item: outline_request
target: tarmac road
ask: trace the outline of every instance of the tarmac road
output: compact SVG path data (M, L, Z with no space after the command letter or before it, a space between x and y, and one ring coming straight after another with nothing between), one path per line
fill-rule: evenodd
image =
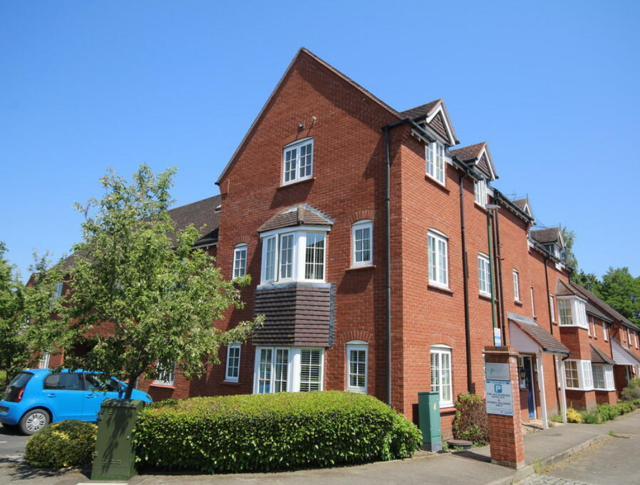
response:
M26 443L29 437L19 434L17 430L10 430L2 426L0 429L0 458L5 459L20 458L24 453Z

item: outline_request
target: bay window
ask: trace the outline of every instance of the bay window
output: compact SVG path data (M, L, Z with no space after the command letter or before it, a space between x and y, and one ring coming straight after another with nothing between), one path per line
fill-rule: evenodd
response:
M592 364L593 384L594 389L611 391L615 390L614 380L613 375L613 365L596 364Z
M453 406L452 392L451 367L451 348L443 345L431 346L430 359L431 357L431 391L439 393L440 408L449 407Z
M565 326L577 326L589 330L589 327L587 319L585 304L583 300L573 297L562 297L558 296L558 308L560 320L560 325Z
M587 360L579 360L571 359L564 362L565 367L566 387L569 389L581 390L586 391L593 390L594 385L591 361Z
M295 392L318 391L323 390L324 362L324 350L315 348L265 347L257 347L256 352L256 361L254 373L254 393L261 394L284 392Z
M282 230L263 234L261 284L292 281L325 281L326 243L326 232L314 227L313 231L296 230L298 231Z

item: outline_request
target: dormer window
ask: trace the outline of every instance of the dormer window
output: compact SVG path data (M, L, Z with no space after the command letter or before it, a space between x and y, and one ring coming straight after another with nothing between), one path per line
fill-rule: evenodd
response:
M487 198L487 185L485 179L474 181L474 191L475 203L479 205L484 208L486 206Z
M560 322L560 326L577 326L589 330L585 305L584 301L575 297L564 297L558 296L558 307Z
M444 145L437 141L426 146L426 174L441 184L445 186L445 172Z
M282 183L284 185L311 178L313 174L313 138L306 138L286 146L283 151L283 176Z

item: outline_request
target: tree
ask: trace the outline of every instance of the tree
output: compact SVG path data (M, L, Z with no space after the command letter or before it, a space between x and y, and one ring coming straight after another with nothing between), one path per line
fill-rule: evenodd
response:
M640 278L631 276L628 267L614 269L610 267L606 274L603 276L599 291L600 296L610 305L620 313L636 324L640 325Z
M564 260L567 265L577 271L578 267L578 261L573 249L575 243L576 237L575 232L565 227L562 227L561 232L563 240L565 245L564 252Z
M242 307L239 288L251 282L249 276L226 282L210 255L202 250L194 250L193 244L201 236L193 225L183 230L177 230L168 212L171 201L169 192L175 170L171 169L155 176L147 166L141 166L131 184L111 171L100 180L106 192L101 200L91 199L85 207L77 206L86 216L82 225L83 241L75 246L68 274L69 291L65 293L63 317L57 328L56 340L60 346L72 349L80 342L90 342L84 352L71 355L67 361L70 366L99 371L128 380L125 399L129 399L139 376L155 379L164 371L178 367L188 379L202 376L208 362L218 363L219 346L244 340L261 319L243 323L223 333L212 323L222 318L229 306Z
M576 270L571 276L571 280L575 283L592 292L599 296L599 289L602 284L596 274L592 273L587 273L582 270Z
M41 257L34 254L34 263L31 268L33 275L28 285L23 285L15 267L4 257L7 250L5 244L0 241L0 371L4 372L6 386L16 372L35 365L42 351L49 349L49 335L46 330L55 320L60 309L60 303L57 299L56 286L61 279L61 275L51 265L47 254Z

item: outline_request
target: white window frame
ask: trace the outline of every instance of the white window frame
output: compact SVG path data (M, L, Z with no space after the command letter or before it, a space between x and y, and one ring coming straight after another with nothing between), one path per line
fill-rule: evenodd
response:
M282 165L282 176L281 181L282 185L286 185L313 178L314 158L314 142L313 138L304 138L304 139L296 141L288 145L283 148ZM303 148L307 148L310 147L310 173L308 174L300 175L303 168L300 164L301 158L300 154ZM294 162L295 166L292 170L287 170L287 158L289 153L293 154L291 160ZM286 180L287 176L287 172L291 174L289 180Z
M615 391L615 388L613 372L613 366L606 364L592 364L593 384L593 388L596 390Z
M514 299L515 302L521 302L520 298L519 279L519 273L517 269L513 269L512 274L513 281Z
M609 341L609 331L608 327L609 325L607 322L603 321L603 337L604 341Z
M439 400L440 408L453 407L453 388L452 377L453 371L452 348L444 345L435 345L430 347L430 358L431 392L439 392L440 399ZM434 355L438 372L436 379L439 381L434 384ZM443 361L445 355L448 357L449 369L443 369Z
M566 387L568 389L586 391L590 391L594 389L592 369L592 365L590 360L570 359L564 361L565 365ZM569 376L574 373L577 373L578 387L570 385L570 378L572 384L576 381L573 376Z
M551 315L550 313L551 322L556 324L555 298L552 294L549 294L549 300Z
M560 326L575 326L589 330L589 326L587 318L585 302L579 298L558 296L558 307Z
M491 297L491 286L492 282L489 257L482 253L478 253L478 264L479 286L479 293L484 296Z
M587 315L588 325L590 328L589 332L590 334L593 338L597 338L597 333L596 322L595 318L591 315Z
M270 389L268 393L275 393L276 384L276 359L278 350L288 352L288 356L286 374L286 389L278 392L301 392L301 387L304 383L301 382L302 359L302 352L307 350L320 352L320 369L318 386L320 391L324 390L325 360L325 352L323 348L302 347L298 348L292 347L279 347L261 346L256 348L255 352L254 379L253 394L259 394L260 382L260 356L263 349L272 351L271 357L270 378Z
M267 232L261 235L262 243L261 284L272 284L295 281L326 282L328 243L328 236L329 228L324 228L305 226L299 226L294 232L290 228ZM324 242L322 268L322 279L306 278L307 241L310 234L324 236ZM281 245L282 238L293 236L292 261L291 275L283 278L281 271L282 256ZM267 266L268 262L273 269L271 276L267 276ZM272 251L272 259L268 260L268 253Z
M626 328L627 332L627 344L630 349L632 345L631 340L631 329L628 327Z
M351 263L352 267L356 267L371 266L373 263L373 222L370 220L363 220L357 222L352 225L352 236L351 240L352 244L351 259ZM357 246L357 235L358 231L369 229L369 239L361 239L363 243L368 241L369 249L368 247L369 254L369 258L364 260L364 255L362 261L357 261L358 254L359 252L363 253L366 251L363 246L362 250L358 251Z
M239 244L234 247L233 262L233 278L245 276L247 273L247 256L248 244ZM244 254L244 257L241 256Z
M43 351L40 359L38 363L38 368L41 369L47 369L49 368L50 360L50 353L46 351Z
M442 233L433 229L429 229L428 234L428 266L429 284L440 288L449 289L448 266L448 237ZM435 273L435 279L432 278L432 267ZM434 251L432 251L431 245L433 240Z
M426 164L426 175L441 185L446 186L446 172L445 149L444 145L440 141L435 141L425 146L426 154L425 153Z
M64 284L64 282L58 282L55 287L55 291L53 295L52 296L51 301L53 302L61 298L63 294Z
M487 202L487 182L483 179L479 180L474 180L474 199L475 203L485 209Z
M532 285L530 288L531 305L532 317L536 318L535 301L534 288Z
M165 370L159 366L158 372L158 376L153 382L154 385L173 387L175 384L175 371L176 367L174 363L171 371Z
M225 373L225 382L238 382L239 380L241 360L241 344L235 343L227 346L226 362ZM237 375L232 375L231 371L236 368ZM237 355L231 355L236 353L237 351Z
M368 343L363 341L356 340L354 341L347 342L346 347L347 359L346 380L346 390L351 392L367 394L368 390L368 359L369 355L368 350ZM364 352L364 374L357 373L353 373L352 363L353 364L351 352ZM352 385L351 379L352 375L359 376L364 376L364 386Z

